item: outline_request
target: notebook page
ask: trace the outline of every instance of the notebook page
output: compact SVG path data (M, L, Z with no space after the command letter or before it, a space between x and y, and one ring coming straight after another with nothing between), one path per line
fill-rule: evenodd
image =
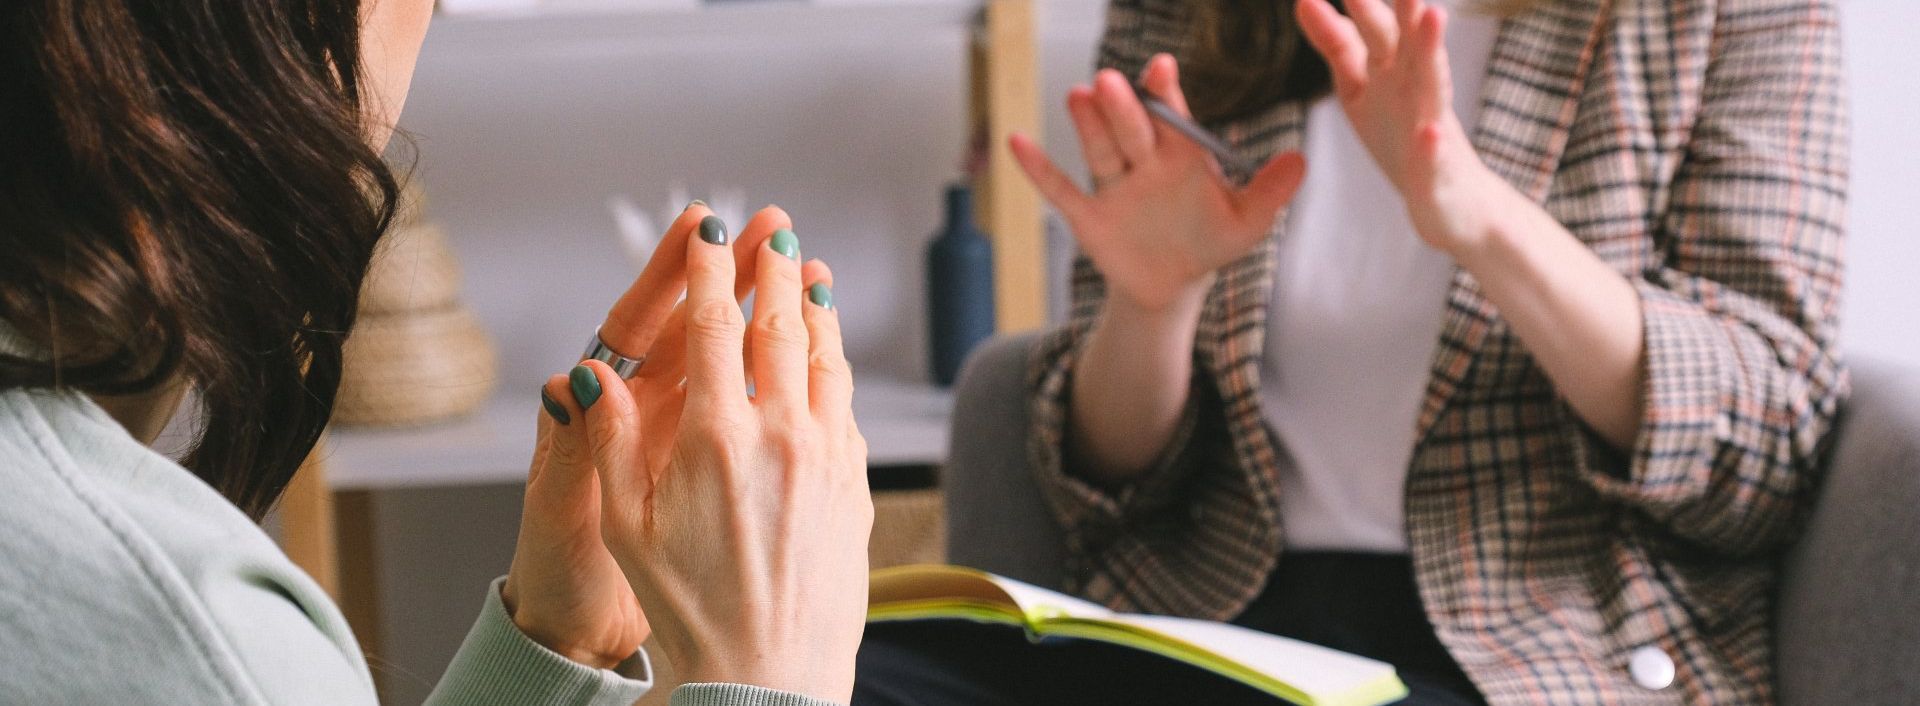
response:
M997 575L989 575L992 581L1010 597L1030 617L1058 617L1063 616L1087 619L1105 619L1116 615L1107 608L1082 599Z
M1276 678L1311 696L1321 698L1341 695L1395 674L1394 668L1389 664L1296 640L1222 623L1173 617L1115 614L1110 621L1152 630L1237 661L1256 671Z

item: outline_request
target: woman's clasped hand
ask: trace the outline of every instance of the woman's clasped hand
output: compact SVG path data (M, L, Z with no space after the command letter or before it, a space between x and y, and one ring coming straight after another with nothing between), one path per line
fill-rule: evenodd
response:
M749 684L842 703L849 699L866 606L867 546L873 513L866 480L866 445L851 416L852 379L832 301L832 272L818 260L803 263L788 215L772 206L755 215L736 239L705 206L695 202L676 220L644 274L612 310L600 335L610 348L645 361L631 379L623 380L602 361L590 361L548 380L520 540L503 595L517 625L537 641L580 662L609 668L632 655L656 626L662 652L687 682ZM755 298L750 321L740 303L749 293Z

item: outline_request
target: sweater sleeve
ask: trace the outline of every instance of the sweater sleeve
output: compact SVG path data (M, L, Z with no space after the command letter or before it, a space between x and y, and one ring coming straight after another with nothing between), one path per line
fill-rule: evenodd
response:
M627 706L646 694L652 686L652 670L643 650L613 671L580 665L540 645L520 631L509 619L499 594L504 578L491 583L480 615L438 685L426 702L430 706L476 706L490 704L529 706Z
M680 686L672 693L669 706L838 706L837 704L793 693L776 691L742 684L694 683Z
M1837 19L1831 0L1759 0L1721 3L1714 62L1709 68L1688 154L1675 179L1672 202L1659 228L1663 262L1637 278L1645 325L1644 415L1637 441L1623 456L1589 433L1579 436L1582 475L1600 492L1621 500L1678 537L1719 551L1739 554L1766 551L1786 543L1813 487L1823 446L1848 383L1836 351L1848 156L1847 107L1841 73Z

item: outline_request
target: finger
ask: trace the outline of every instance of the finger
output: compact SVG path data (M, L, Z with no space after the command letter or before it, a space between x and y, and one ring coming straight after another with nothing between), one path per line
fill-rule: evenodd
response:
M1146 91L1156 97L1180 115L1192 118L1179 84L1177 64L1172 56L1164 53L1155 55L1149 62L1142 76L1142 84ZM1159 145L1171 145L1192 146L1191 141L1179 134L1176 130L1160 121L1152 121Z
M597 469L602 492L603 514L624 515L643 511L653 486L653 480L641 456L642 442L639 410L635 399L623 381L603 361L589 360L575 367L568 375L567 387L573 402L581 408L581 419L573 425L584 428L586 444L576 463Z
M1113 177L1124 173L1128 166L1095 102L1093 91L1090 87L1080 86L1069 91L1067 102L1069 114L1075 127L1090 174L1096 179Z
M548 379L542 390L544 404L548 404L549 421L558 422L563 415L570 421L565 424L549 424L544 461L538 474L529 478L529 492L541 492L568 495L582 490L582 483L592 480L594 465L587 449L587 426L579 421L585 419L585 413L580 407L572 390L569 374L555 374Z
M1009 147L1021 169L1045 199L1070 222L1077 222L1088 207L1088 196L1056 165L1032 139L1022 134L1017 133L1009 137Z
M1149 117L1128 80L1117 71L1105 69L1095 76L1095 101L1122 155L1130 165L1139 166L1152 158L1155 142L1154 130Z
M830 431L851 423L853 382L850 366L846 360L837 309L834 304L831 283L831 272L822 262L817 269L809 268L809 273L820 273L824 277L808 277L807 302L802 309L808 334L807 372L810 412Z
M630 358L639 358L647 354L667 315L678 300L685 281L684 272L687 242L696 234L700 223L712 213L703 203L695 202L684 209L667 230L641 274L611 308L600 330L600 339L617 353Z
M719 242L704 240L688 243L688 284L685 331L686 339L685 368L690 406L704 406L702 414L745 402L744 364L741 350L745 339L744 316L735 293L735 260L733 248L723 239Z
M1398 30L1392 9L1385 4L1385 0L1347 0L1346 5L1348 14L1366 46L1369 56L1376 65L1389 61L1396 55L1398 41Z
M1192 117L1179 82L1178 63L1171 54L1161 53L1154 56L1149 61L1142 77L1142 83L1149 93L1160 99L1182 116Z
M1289 152L1275 157L1259 170L1238 195L1241 217L1271 226L1272 220L1291 200L1304 180L1306 168L1305 160L1299 152ZM1259 232L1266 232L1263 227Z
M1296 6L1296 18L1309 42L1328 62L1335 83L1342 94L1349 94L1364 87L1368 76L1367 65L1368 50L1352 22L1342 15L1325 0L1301 0Z
M1422 76L1424 85L1429 88L1423 98L1426 115L1420 116L1430 118L1452 108L1452 81L1444 39L1449 17L1443 7L1434 6L1426 8L1417 21L1417 26L1407 42L1408 61Z
M549 396L546 385L542 385L541 391L542 411L536 416L536 435L534 452L529 467L528 482L530 486L541 474L545 467L553 428L564 423L570 423L571 419L565 407ZM568 418L568 422L560 422L563 417Z
M775 233L760 250L756 264L756 289L752 319L749 326L750 359L756 402L763 407L797 413L806 407L807 330L801 311L802 286L798 239L791 230L782 230Z
M662 382L676 386L685 377L687 308L684 303L675 307L666 320L645 365L640 368L635 380L645 383Z
M779 230L792 230L791 217L780 207L769 205L754 214L740 232L733 245L735 272L754 272L759 253L764 251L764 244ZM735 282L734 293L736 300L742 301L753 291L754 283L751 278L741 278Z
M816 258L805 262L802 268L802 280L810 285L823 283L830 288L833 284L833 273L823 260Z
M1423 0L1396 0L1393 4L1396 23L1399 32L1399 36L1403 38L1411 36L1427 6Z

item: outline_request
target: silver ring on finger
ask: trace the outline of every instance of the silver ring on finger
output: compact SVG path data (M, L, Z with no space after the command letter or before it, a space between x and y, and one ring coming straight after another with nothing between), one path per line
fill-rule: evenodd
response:
M602 339L597 328L581 357L582 360L599 360L607 364L617 376L624 380L634 378L645 361L646 357L628 358L612 350Z

